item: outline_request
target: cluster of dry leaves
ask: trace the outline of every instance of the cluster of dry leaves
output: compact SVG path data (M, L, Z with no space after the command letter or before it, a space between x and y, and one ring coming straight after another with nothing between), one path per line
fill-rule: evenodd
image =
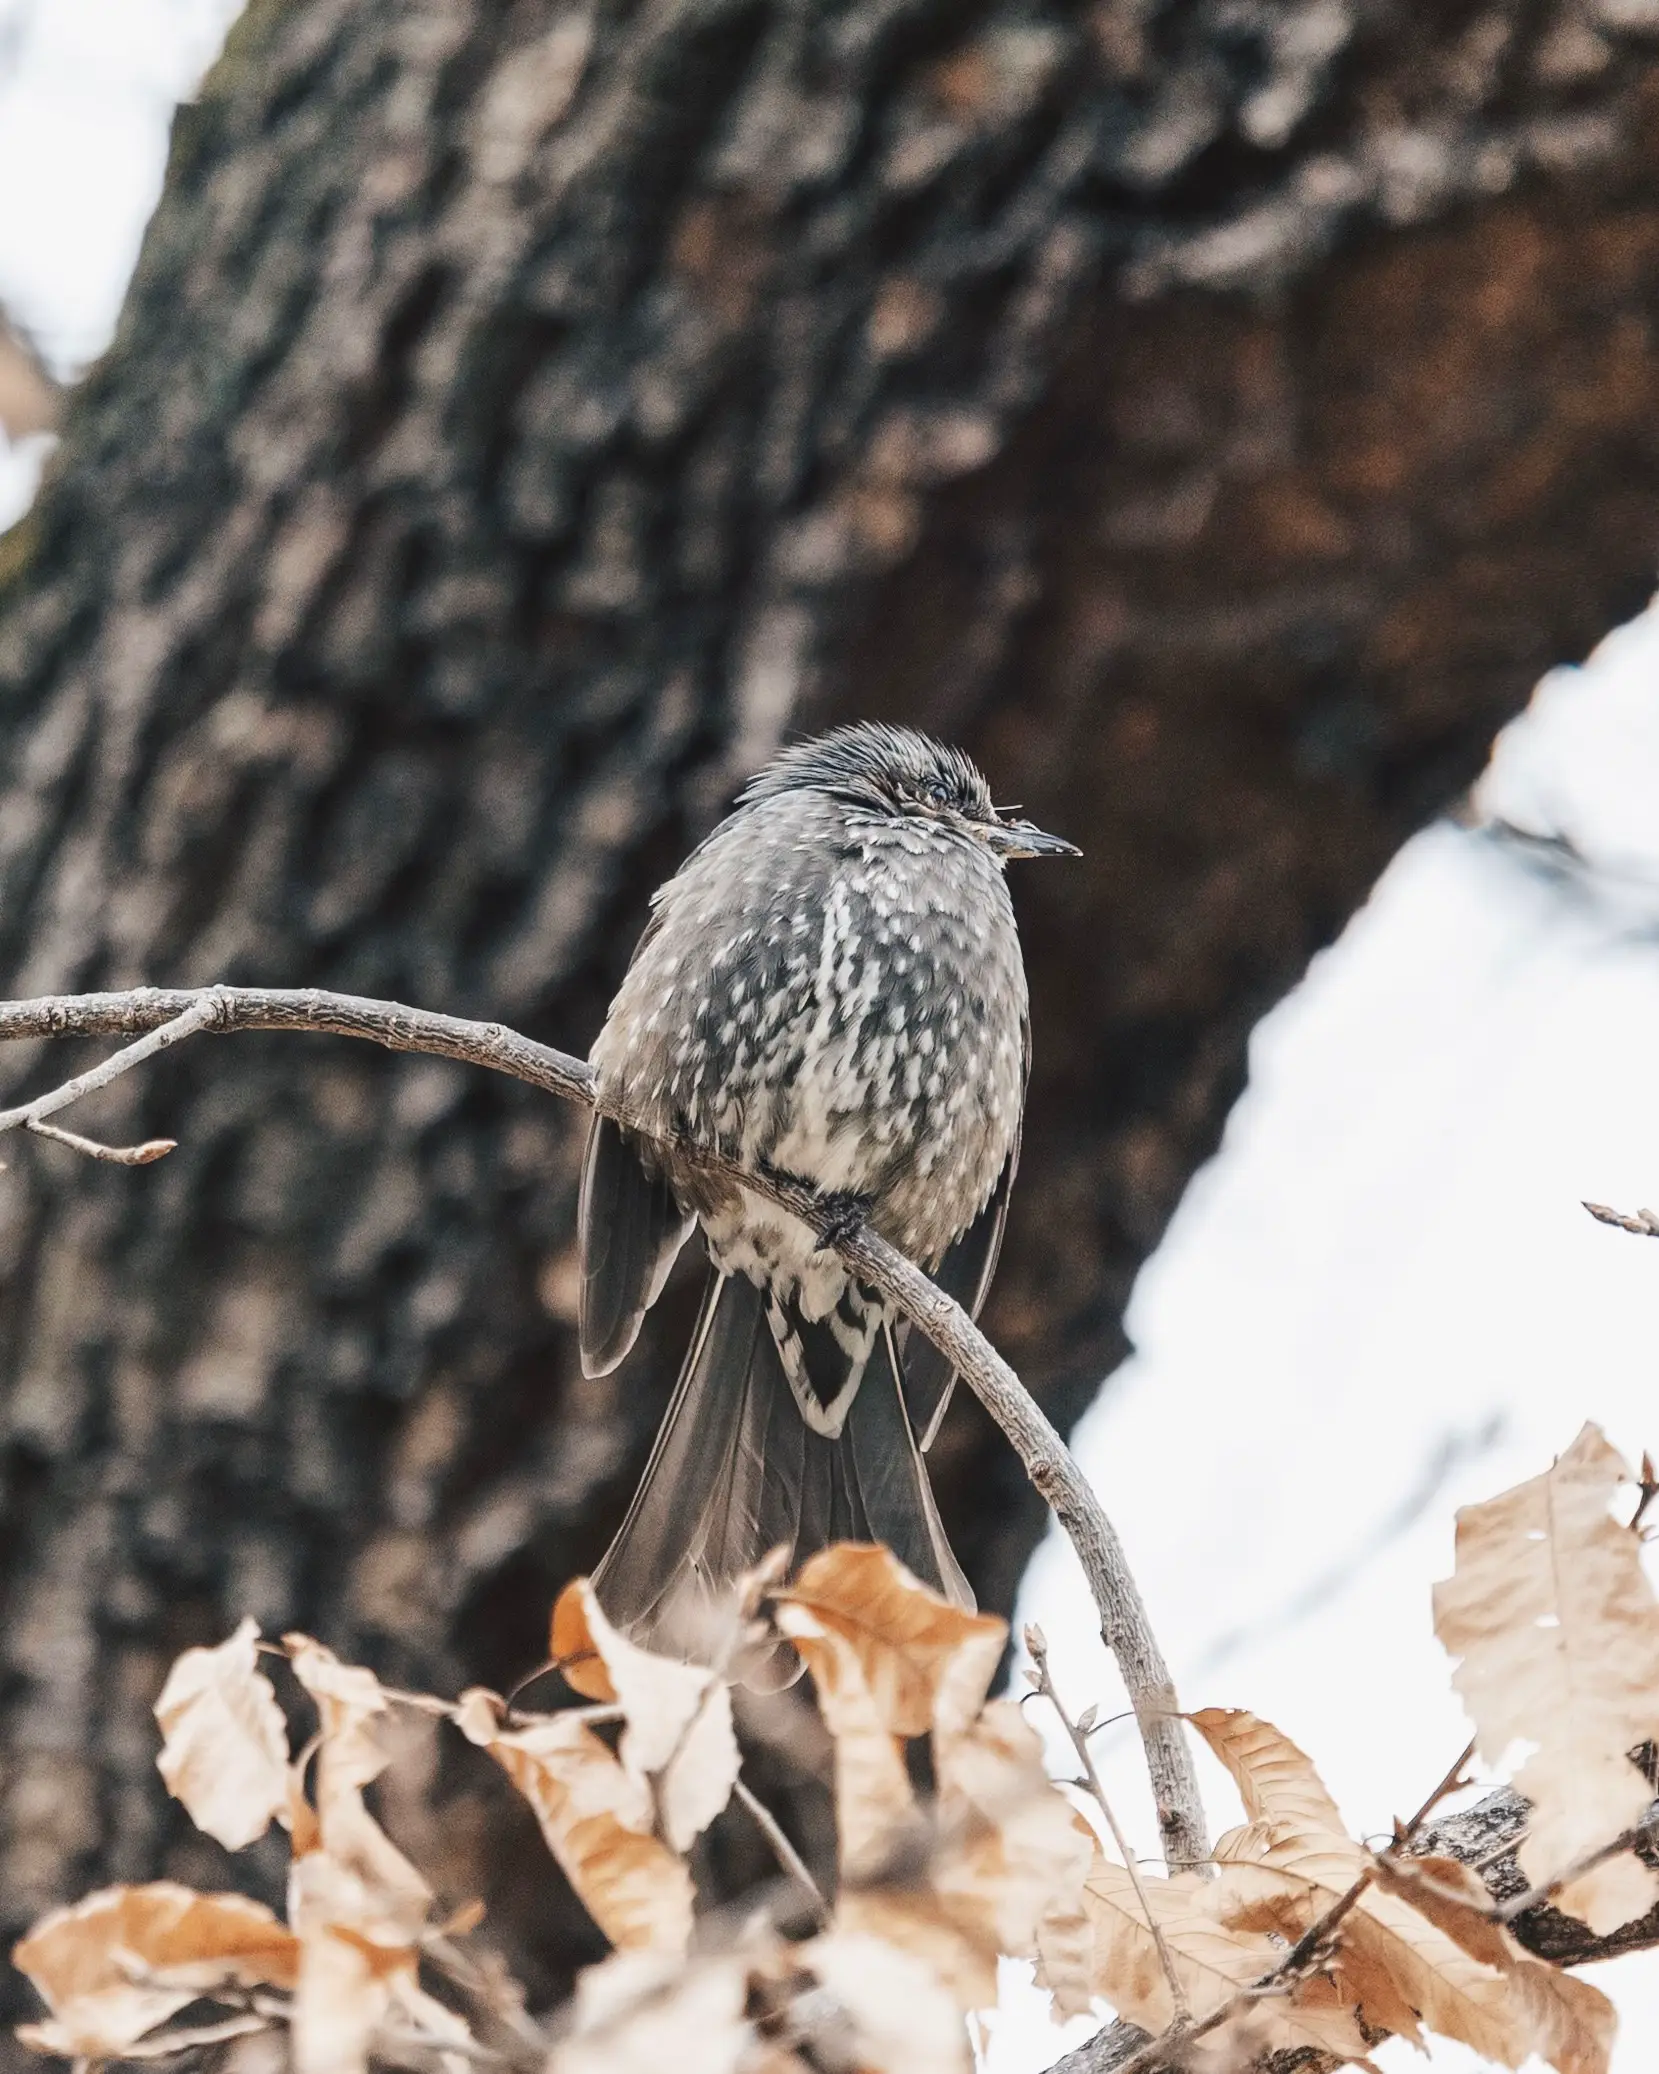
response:
M830 1904L744 1786L727 1675L645 1653L608 1625L583 1580L554 1609L553 1652L586 1705L526 1716L480 1688L453 1702L392 1691L303 1635L262 1644L253 1625L177 1660L158 1703L164 1779L201 1829L235 1850L283 1824L292 1845L286 1923L253 1900L165 1883L105 1890L41 1920L14 1952L51 2012L20 2034L32 2047L85 2061L154 2059L216 2043L246 2061L251 2041L279 2037L299 2074L358 2074L372 2062L459 2074L479 2065L588 2074L675 2065L679 2074L967 2074L970 2015L994 2002L998 1955L1032 1958L1062 2014L1109 2006L1159 2039L1139 2061L1219 2070L1299 2047L1359 2065L1381 2035L1441 2033L1512 2069L1535 2053L1563 2074L1597 2074L1607 2066L1614 2018L1600 1991L1524 1951L1473 1872L1411 1850L1421 1815L1379 1853L1351 1838L1309 1759L1271 1725L1244 1711L1209 1709L1189 1718L1236 1782L1246 1820L1218 1842L1212 1867L1158 1878L1104 1849L1095 1819L1116 1833L1087 1755L1092 1716L1067 1723L1089 1777L1056 1785L1019 1702L987 1698L1007 1637L1002 1622L947 1606L878 1548L844 1545L813 1557L786 1588L758 1572L742 1609L744 1648L790 1646L805 1662L832 1745L840 1863ZM1601 1932L1648 1911L1659 1879L1633 1852L1653 1796L1633 1752L1659 1739L1659 1607L1641 1569L1639 1520L1614 1516L1629 1471L1593 1426L1545 1475L1459 1517L1456 1574L1437 1591L1437 1624L1489 1763L1522 1741L1532 1750L1515 1780L1534 1810L1519 1862L1536 1889ZM364 1803L398 1707L436 1714L501 1766L533 1809L552 1856L615 1949L554 2023L534 2021L468 1913L441 1921L431 1888ZM811 1890L811 1934L786 1936L787 1909L700 1910L687 1853L736 1793L773 1834L794 1903ZM281 1655L314 1706L317 1728L296 1755L260 1651ZM1054 1698L1039 1637L1032 1685Z

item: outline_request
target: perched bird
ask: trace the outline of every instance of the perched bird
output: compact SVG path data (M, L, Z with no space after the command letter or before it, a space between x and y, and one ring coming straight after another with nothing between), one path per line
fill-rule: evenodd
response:
M693 1616L772 1546L788 1544L796 1561L836 1539L884 1541L924 1581L966 1605L972 1598L940 1525L922 1458L955 1377L920 1334L907 1344L890 1310L796 1217L676 1155L674 1138L715 1149L749 1169L791 1175L866 1211L872 1226L975 1312L993 1274L1017 1159L1029 1055L1028 991L1003 867L1010 858L1078 854L1071 845L997 811L985 780L966 756L905 728L863 722L786 749L748 785L737 806L654 897L652 916L590 1056L598 1079L580 1197L580 1345L586 1373L606 1374L626 1356L694 1221L702 1227L712 1269L698 1324L640 1488L594 1582L606 1614L637 1639L670 1648Z

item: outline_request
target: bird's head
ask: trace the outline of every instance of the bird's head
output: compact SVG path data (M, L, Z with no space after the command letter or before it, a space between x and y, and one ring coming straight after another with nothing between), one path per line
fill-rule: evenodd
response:
M860 813L917 822L979 843L1000 860L1081 854L1075 846L1024 821L998 812L984 776L963 753L913 730L876 722L859 722L787 748L751 781L741 798L746 805L800 790L829 794Z

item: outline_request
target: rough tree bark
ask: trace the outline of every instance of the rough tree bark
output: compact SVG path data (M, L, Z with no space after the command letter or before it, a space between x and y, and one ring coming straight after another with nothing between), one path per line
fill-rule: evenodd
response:
M1084 865L1022 887L1038 1047L1025 1171L990 1328L1064 1425L1120 1353L1126 1289L1241 1084L1247 1030L1343 922L1401 838L1454 797L1543 666L1575 655L1649 590L1659 509L1658 162L1648 0L1498 6L1126 0L256 0L177 137L167 186L114 349L75 399L55 472L32 517L0 543L0 955L8 994L219 980L350 988L507 1020L572 1049L588 1042L655 883L785 730L869 711L963 738L1010 796L1086 845ZM569 1333L576 1121L557 1105L429 1061L381 1061L270 1037L124 1081L84 1127L183 1141L160 1169L96 1172L51 1146L20 1151L0 1188L0 1886L7 1927L96 1877L225 1875L161 1804L144 1710L174 1649L255 1616L308 1626L402 1681L509 1680L537 1658L554 1585L594 1558L626 1497L667 1389L682 1309L618 1378L582 1380ZM547 1990L595 1947L528 1844L479 1870L502 1810L451 1810L435 1870L459 1895L483 1888L518 1962ZM964 1405L938 1456L946 1511L981 1594L1004 1608L1040 1522L1012 1463Z

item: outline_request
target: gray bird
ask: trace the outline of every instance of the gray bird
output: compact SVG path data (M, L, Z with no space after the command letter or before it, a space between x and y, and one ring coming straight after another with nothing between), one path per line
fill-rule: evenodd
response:
M932 1345L895 1330L895 1317L800 1220L677 1157L668 1138L715 1148L750 1170L788 1174L867 1212L873 1227L976 1312L995 1269L1018 1152L1029 1057L1028 995L1004 867L1009 858L1078 854L1070 844L996 812L986 781L966 756L907 729L865 722L785 750L750 783L734 809L655 896L652 916L591 1055L599 1086L582 1175L580 1341L585 1373L604 1375L624 1359L694 1222L701 1225L713 1269L697 1326L639 1491L594 1581L608 1617L640 1640L674 1648L739 1574L780 1543L799 1560L834 1540L884 1541L919 1578L964 1605L973 1599L944 1535L922 1459L955 1379Z

